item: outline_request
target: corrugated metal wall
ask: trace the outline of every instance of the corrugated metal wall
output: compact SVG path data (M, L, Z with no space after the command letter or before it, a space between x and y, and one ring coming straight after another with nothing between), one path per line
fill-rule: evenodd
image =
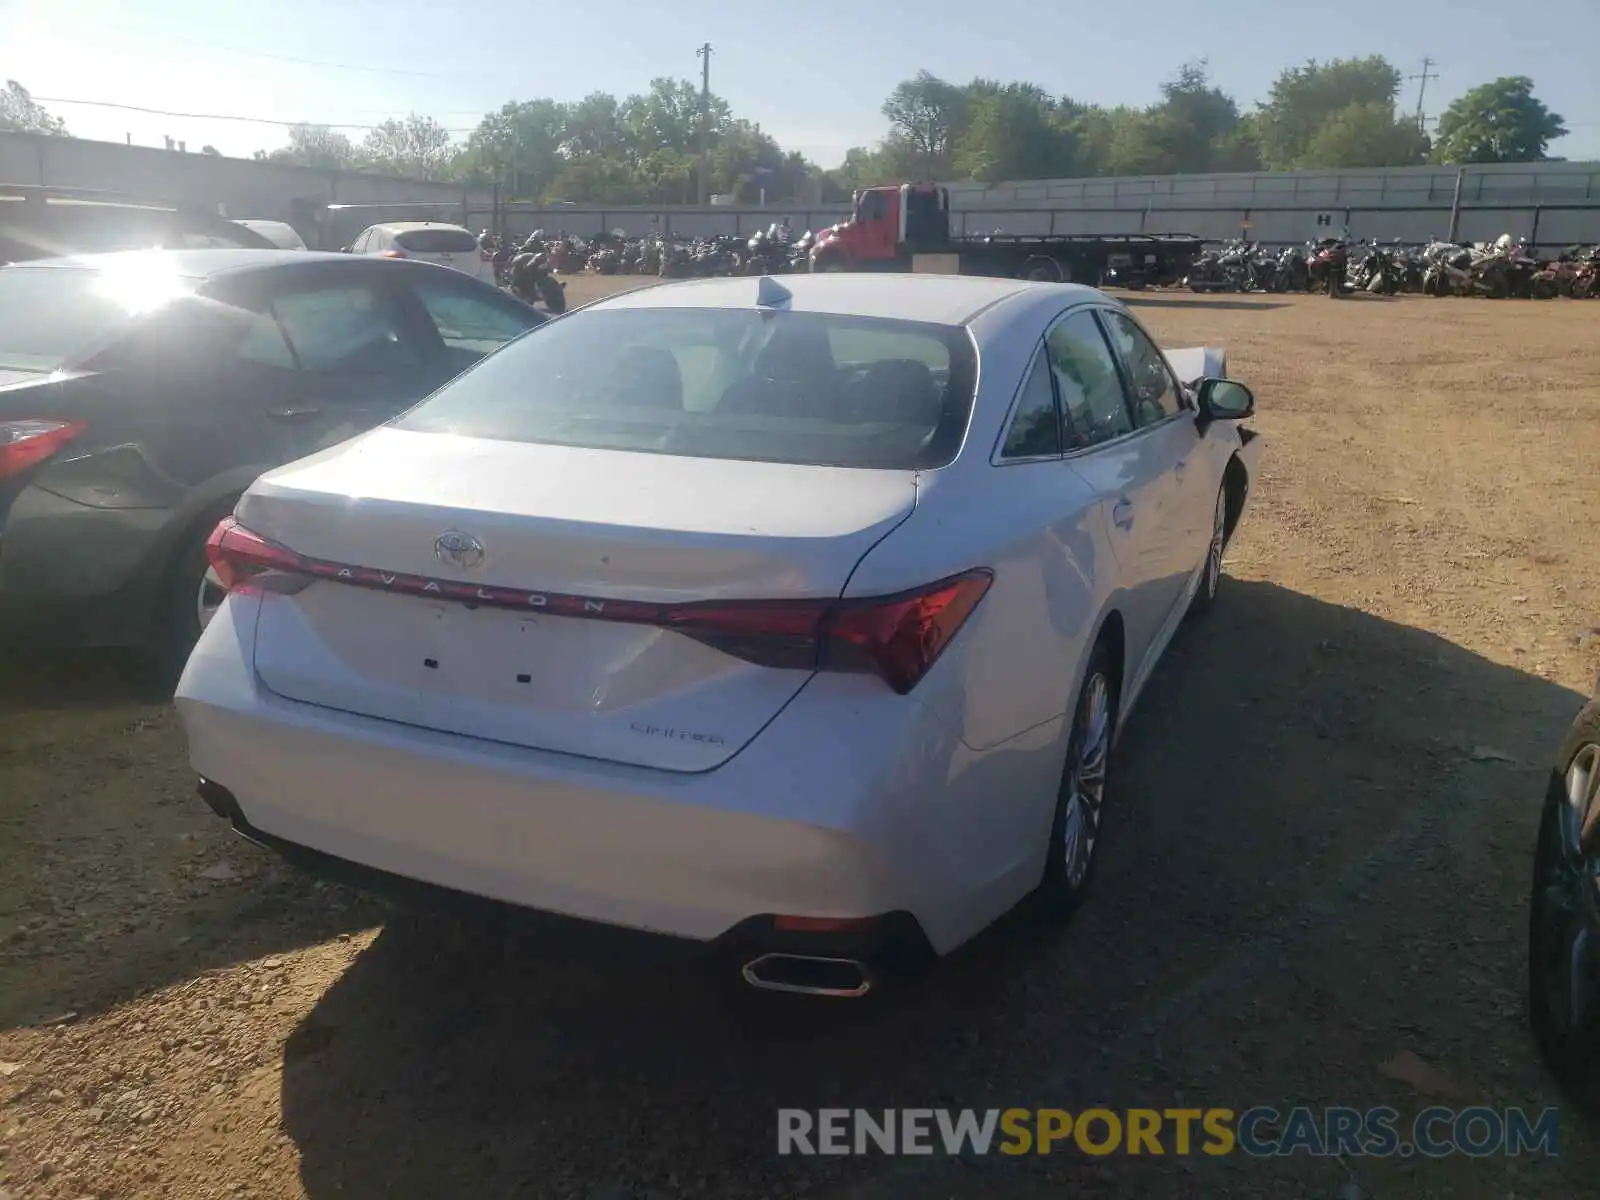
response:
M1508 232L1547 247L1600 241L1600 163L1546 163L1498 166L1396 168L1377 170L1022 181L987 188L971 182L949 183L955 232L1011 234L1181 232L1218 240L1243 235L1269 243L1298 242L1348 227L1353 236L1418 241L1446 235L1459 176L1461 187L1460 240L1486 240ZM290 220L299 204L460 201L466 193L459 186L317 170L81 140L0 133L0 182L98 188L225 205L228 215ZM617 228L638 236L658 229L688 236L749 233L787 215L797 229L818 228L845 218L849 206L810 205L792 208L556 206L544 210L515 205L501 214L506 228L520 236L540 227L586 236ZM498 224L489 195L473 195L469 225Z

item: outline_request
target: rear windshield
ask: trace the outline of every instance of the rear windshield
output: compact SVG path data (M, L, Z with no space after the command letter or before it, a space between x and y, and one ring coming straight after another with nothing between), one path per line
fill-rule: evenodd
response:
M0 368L51 371L101 346L131 324L139 315L161 307L189 289L189 283L163 272L116 274L66 268L0 267Z
M478 251L477 239L465 230L442 228L403 231L395 237L396 242L401 249L409 252L421 254L465 253Z
M703 308L601 308L574 313L512 343L397 420L399 428L484 438L712 458L891 469L922 469L948 464L959 449L971 408L976 358L966 332L959 327L844 315Z

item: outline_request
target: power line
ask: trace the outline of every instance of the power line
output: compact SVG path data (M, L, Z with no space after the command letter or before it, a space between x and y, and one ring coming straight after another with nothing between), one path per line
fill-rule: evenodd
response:
M458 71L428 71L389 67L368 66L288 55L200 40L169 33L113 24L112 27L137 36L183 44L201 49L335 70L426 78L480 78L482 73Z
M36 100L41 103L98 107L192 120L213 120L274 126L288 128L300 125L310 125L334 129L371 130L382 127L376 124L344 123L304 120L285 120L226 114L183 112L112 102L37 96ZM454 134L468 134L475 131L476 126L446 128L446 132Z

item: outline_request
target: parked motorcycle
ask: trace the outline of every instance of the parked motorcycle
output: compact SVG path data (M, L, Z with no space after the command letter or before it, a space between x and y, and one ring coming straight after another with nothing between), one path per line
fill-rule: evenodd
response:
M1340 298L1347 283L1346 274L1349 258L1349 248L1346 238L1327 237L1319 240L1311 245L1307 258L1308 290L1315 292L1324 292L1332 298Z

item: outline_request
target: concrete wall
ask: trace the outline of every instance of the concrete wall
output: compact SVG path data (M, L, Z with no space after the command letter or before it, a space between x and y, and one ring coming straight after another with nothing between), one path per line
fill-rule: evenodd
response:
M297 201L317 207L331 203L432 202L461 202L468 194L460 185L422 182L354 172L322 171L197 153L193 145L187 153L76 139L0 132L0 183L38 184L131 193L145 197L222 204L228 217L293 220Z

